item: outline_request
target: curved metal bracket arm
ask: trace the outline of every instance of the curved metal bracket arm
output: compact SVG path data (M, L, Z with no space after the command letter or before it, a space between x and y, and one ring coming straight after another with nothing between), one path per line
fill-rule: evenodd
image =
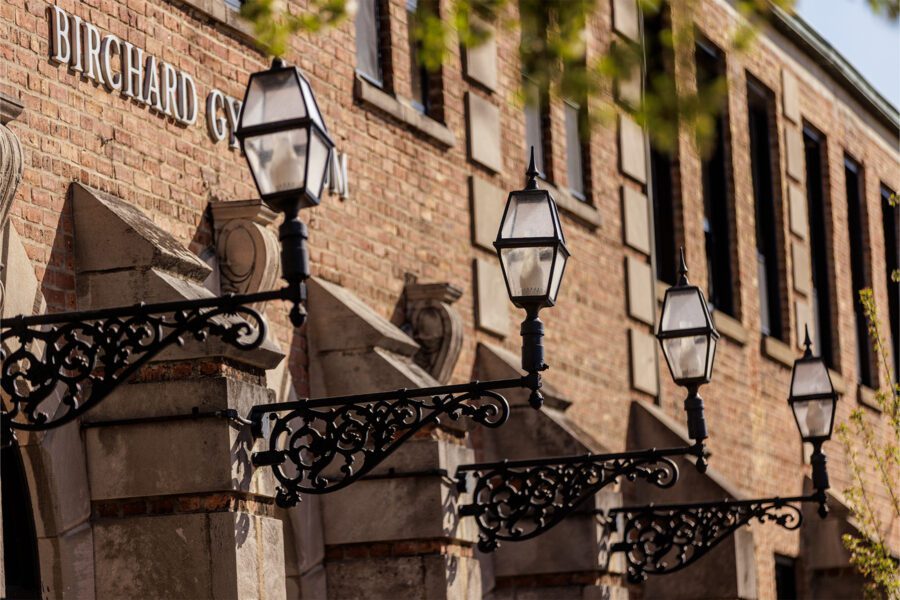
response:
M11 438L13 430L45 430L60 426L82 415L109 395L114 389L167 347L183 344L186 335L202 341L212 335L239 349L251 350L261 345L266 337L266 322L251 305L272 300L285 300L293 303L292 313L303 313L302 304L305 299L305 286L302 282L274 291L152 304L140 304L117 308L11 318L5 320L0 328L0 360L0 387L8 397L2 409L2 430L5 443Z
M612 454L603 454L463 465L456 470L460 487L465 490L469 473L473 473L476 481L473 493L473 503L460 507L460 516L474 516L479 530L479 548L486 553L497 548L500 540L521 541L540 535L553 527L602 488L616 482L621 476L630 481L640 478L661 488L671 487L678 479L678 467L671 457L693 455L699 459L706 455L702 443L687 447L645 450Z
M645 580L648 575L661 575L676 572L694 563L737 530L753 521L774 523L788 530L798 529L802 522L802 512L796 504L806 502L825 503L824 490L805 496L743 500L729 500L688 504L655 505L615 508L608 511L609 518L613 520L613 529L622 531L623 540L612 545L611 552L624 552L629 580L636 583Z
M295 506L301 494L325 494L344 488L364 476L418 431L430 424L438 424L444 415L455 421L464 417L484 426L494 428L504 424L509 415L509 403L497 390L518 388L539 389L542 383L538 374L530 374L521 378L393 391L262 405L252 408L249 418L255 423L254 434L269 437L269 450L252 455L255 466L271 466L279 485L275 500L282 507Z

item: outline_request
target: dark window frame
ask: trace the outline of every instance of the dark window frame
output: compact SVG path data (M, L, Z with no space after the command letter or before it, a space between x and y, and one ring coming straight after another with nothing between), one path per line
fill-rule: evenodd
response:
M567 99L563 101L565 131L566 163L568 189L572 196L581 201L593 206L592 182L591 171L590 130L589 117L587 111L587 104L585 100L578 101ZM581 189L573 188L572 157L572 148L577 149L580 174L579 182ZM570 139L569 119L571 109L575 111L576 126L575 139Z
M892 282L892 272L896 269L900 269L900 208L890 206L889 201L891 195L896 193L882 182L879 191L879 197L881 204L885 258L886 282L888 293L888 323L890 330L890 343L893 355L893 361L892 366L895 383L900 380L900 282Z
M701 176L704 204L704 228L708 276L708 299L713 308L735 318L740 318L739 272L736 266L736 244L737 236L734 230L734 194L730 120L726 93L725 100L716 121L714 148L708 158L701 158ZM694 54L698 86L707 85L720 76L727 78L727 58L724 52L702 36L697 36Z
M651 135L649 139L650 155L650 171L649 194L652 205L656 272L656 279L673 286L677 281L677 259L679 246L683 245L683 230L676 226L676 218L682 213L680 166L677 148L671 152L661 149ZM660 74L671 75L674 71L674 58L671 48L663 46L660 40L660 31L671 26L671 16L668 3L663 3L657 13L651 16L643 12L642 32L645 47L646 69L644 76L647 81Z
M747 91L748 123L750 144L749 153L756 222L756 246L759 269L760 321L762 333L785 342L789 342L788 309L785 292L788 288L786 280L786 260L783 209L780 173L780 152L775 93L747 72Z
M812 271L811 312L815 322L814 349L823 359L828 367L840 371L838 344L839 339L836 314L833 307L837 306L833 252L832 210L830 193L827 139L818 129L804 121L803 132L807 202L807 212L809 224L810 256Z
M392 54L392 45L390 21L389 0L361 0L361 2L370 2L374 9L374 23L375 27L374 38L377 64L379 72L377 76L360 69L358 62L360 37L358 27L358 19L355 25L355 40L357 56L356 74L367 82L381 89L387 93L394 94L394 84ZM363 12L358 9L357 20Z
M523 115L525 119L525 159L527 164L530 153L531 140L529 140L528 111L536 111L538 126L537 134L539 135L538 146L541 152L536 154L536 165L540 178L551 183L555 182L553 170L552 151L552 135L549 90L546 86L542 86L527 77L523 76L524 105L523 110Z
M417 111L443 124L445 119L442 66L430 71L424 64L420 64L417 56L422 43L414 37L414 21L420 6L424 3L430 3L434 11L439 15L439 0L405 0L408 23L408 30L407 34L410 66L411 104Z
M859 298L859 290L872 287L872 276L870 248L868 230L869 218L865 192L865 171L861 162L846 152L844 156L845 198L847 205L849 247L855 328L855 345L857 382L870 388L878 388L877 364L868 334L868 326L864 309Z

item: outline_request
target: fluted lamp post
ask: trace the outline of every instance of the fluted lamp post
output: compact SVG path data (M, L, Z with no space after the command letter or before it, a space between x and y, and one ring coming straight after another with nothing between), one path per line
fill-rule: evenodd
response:
M682 247L679 282L666 291L657 336L665 359L674 382L689 392L684 404L688 417L688 434L698 444L708 437L705 421L703 401L698 392L700 386L710 382L719 335L714 326L704 294L700 288L688 282L687 270ZM705 458L701 458L698 467L705 468Z
M556 302L569 254L555 201L548 191L538 188L533 146L532 148L525 189L510 192L501 221L495 245L510 299L516 307L525 309L526 317L521 326L522 345L522 369L531 374L535 374L545 369L542 338L544 333L543 324L538 315L541 308L553 306ZM532 407L539 408L543 401L540 391L534 390L529 400Z
M827 506L825 502L825 490L829 487L829 483L826 466L827 460L822 450L822 444L830 439L832 435L837 397L828 369L822 358L812 354L809 332L807 327L805 339L805 350L803 356L794 362L790 391L788 400L803 441L812 444L813 450L811 457L813 487L821 497L819 513L823 518L827 513Z

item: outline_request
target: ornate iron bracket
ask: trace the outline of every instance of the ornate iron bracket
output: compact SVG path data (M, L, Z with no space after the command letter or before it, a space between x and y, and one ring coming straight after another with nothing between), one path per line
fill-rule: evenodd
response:
M255 466L271 466L279 485L275 501L282 507L291 507L300 501L300 494L325 494L344 488L368 473L415 433L430 424L437 424L443 416L455 421L464 417L484 426L494 428L504 424L509 415L509 404L498 390L518 388L540 389L540 374L533 373L521 378L395 391L255 406L248 417L256 424L255 433L258 437L269 436L269 450L252 455Z
M295 317L303 313L302 303L305 298L305 285L300 283L277 290L249 294L152 304L141 304L118 308L11 318L4 321L0 335L2 367L0 385L8 398L8 408L4 407L2 413L4 443L8 442L14 430L45 430L60 426L78 417L106 398L114 389L167 347L184 343L185 335L201 341L212 335L239 349L251 350L261 345L266 338L266 325L262 316L249 305L272 300L285 300L293 303L292 313Z
M822 489L808 496L743 500L729 500L689 504L655 505L611 509L608 514L613 521L613 529L623 531L623 540L612 545L611 552L625 552L629 580L636 583L645 580L648 575L661 575L676 572L694 563L738 529L754 521L774 523L788 530L798 529L802 522L802 513L796 503L815 502L824 507L826 493ZM819 513L824 517L824 510Z
M623 477L630 481L640 478L661 488L671 487L678 480L678 467L670 457L689 455L697 456L698 462L706 456L702 443L688 447L643 450L630 452L463 465L456 470L460 488L466 489L467 473L473 472L476 482L473 492L473 504L460 507L460 516L474 516L479 530L479 548L486 553L498 548L499 540L522 541L540 535L553 527L596 492Z

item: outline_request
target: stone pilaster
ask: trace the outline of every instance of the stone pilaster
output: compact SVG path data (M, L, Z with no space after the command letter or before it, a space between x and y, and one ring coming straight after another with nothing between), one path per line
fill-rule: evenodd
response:
M521 542L504 542L492 554L479 554L483 572L484 590L496 600L514 600L538 598L606 598L617 600L628 598L622 575L624 565L621 555L608 553L608 549L614 541L610 532L597 516L598 511L621 505L621 495L616 484L602 490L554 527L540 536ZM549 382L544 382L545 407L537 411L529 406L527 390L515 391L508 395L513 410L509 422L497 430L477 433L478 461L513 460L598 453L607 451L570 421L564 414L570 403L561 397ZM486 344L479 344L476 359L476 378L485 380L520 376L519 357L505 350Z
M249 429L221 416L229 410L245 417L253 405L272 401L272 395L265 385L265 371L280 363L284 355L269 342L250 352L239 352L212 337L203 341L185 339L185 346L169 348L85 416L83 424L90 495L96 597L189 598L284 598L285 586L282 523L274 516L273 486L270 470L253 470L250 460L255 445ZM79 309L210 296L201 283L210 269L132 206L117 199L76 184L72 192L75 221L75 248Z
M480 571L474 553L475 530L472 523L458 517L459 494L451 477L459 464L473 461L474 453L468 446L466 430L445 427L419 432L369 475L342 490L317 499L306 498L294 512L320 510L322 566L316 588L310 580L302 584L304 598L377 598L481 599ZM320 280L311 280L309 288L309 332L311 389L315 396L348 394L438 385L437 381L413 360L420 345L343 288ZM315 549L306 548L306 555L316 555ZM316 573L314 566L306 565L308 573Z

